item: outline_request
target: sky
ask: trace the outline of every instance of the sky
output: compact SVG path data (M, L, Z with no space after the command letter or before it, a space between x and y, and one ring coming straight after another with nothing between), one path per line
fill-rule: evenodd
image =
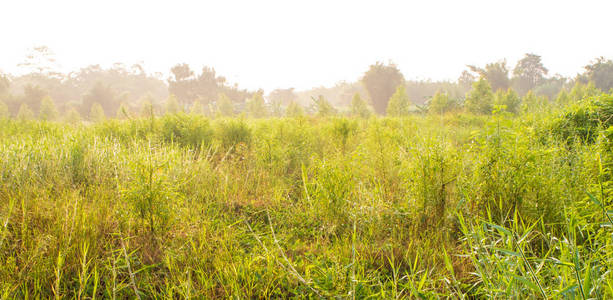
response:
M47 45L54 53L61 71L69 72L95 63L107 67L117 62L128 64L141 63L148 73L162 72L166 78L172 65L185 62L198 71L204 66L212 66L230 82L244 88L269 90L293 87L299 90L320 86L331 86L338 82L357 80L375 61L394 62L408 79L456 80L467 64L480 65L505 59L511 67L526 53L539 54L552 75L574 76L596 57L603 56L613 59L613 41L611 30L610 14L613 10L613 1L550 1L546 0L480 1L435 0L409 1L334 1L330 0L276 1L183 1L89 0L67 1L0 0L0 71L16 74L25 71L18 65L33 46Z

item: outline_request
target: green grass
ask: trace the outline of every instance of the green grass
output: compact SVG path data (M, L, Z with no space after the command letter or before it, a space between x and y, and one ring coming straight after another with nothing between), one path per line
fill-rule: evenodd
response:
M78 125L32 121L0 120L0 294L2 298L319 298L532 298L605 299L613 297L613 229L611 224L613 183L611 129L604 123L589 120L589 139L581 138L586 133L573 107L566 111L535 115L511 116L499 113L486 117L452 112L446 115L359 119L347 118L214 119L182 114L161 117Z

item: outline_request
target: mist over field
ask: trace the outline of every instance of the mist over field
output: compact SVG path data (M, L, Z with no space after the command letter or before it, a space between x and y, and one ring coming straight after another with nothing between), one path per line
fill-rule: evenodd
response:
M613 299L613 41L607 37L612 4L605 1L566 2L562 1L430 1L426 3L334 1L290 2L286 1L156 2L114 0L97 3L78 1L22 1L2 4L0 56L0 299L54 298L59 299L288 299L428 299L449 298L472 299Z

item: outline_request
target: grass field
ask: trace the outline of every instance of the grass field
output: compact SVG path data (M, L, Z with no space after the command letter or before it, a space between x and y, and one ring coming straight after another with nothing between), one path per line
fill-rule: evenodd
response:
M0 295L4 298L291 298L480 298L523 299L534 298L601 299L613 298L613 230L612 226L613 162L613 96L602 95L561 108L546 108L517 116L498 112L485 116L455 113L389 118L304 117L257 119L226 118L208 119L199 115L181 114L73 125L53 122L0 120Z

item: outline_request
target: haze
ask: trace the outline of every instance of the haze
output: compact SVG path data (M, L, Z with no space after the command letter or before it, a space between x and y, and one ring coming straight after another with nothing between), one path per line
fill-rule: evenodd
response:
M356 81L374 61L394 61L407 79L456 80L467 64L480 65L506 58L510 67L526 53L540 54L551 75L575 76L591 60L598 56L613 57L613 39L607 38L613 2L605 1L408 1L303 1L165 1L6 1L1 5L0 22L3 43L0 49L0 71L16 74L24 73L17 65L32 46L46 45L54 52L61 70L67 72L95 63L107 68L117 61L128 64L142 63L148 73L161 72L166 79L172 66L185 61L197 70L206 65L213 67L230 81L248 89L307 88L319 86L330 86L340 81Z

